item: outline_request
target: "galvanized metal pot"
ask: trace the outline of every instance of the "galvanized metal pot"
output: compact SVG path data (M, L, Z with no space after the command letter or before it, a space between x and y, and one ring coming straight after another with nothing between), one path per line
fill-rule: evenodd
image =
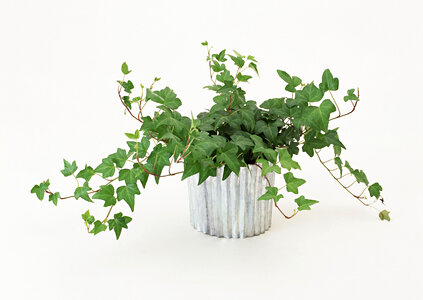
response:
M233 173L225 180L222 182L223 168L217 168L217 177L210 177L200 185L197 184L199 178L197 174L188 178L190 213L190 218L192 226L197 230L209 235L228 238L243 238L255 236L263 233L270 228L272 215L272 200L257 200L260 196L266 192L267 180L261 176L261 169L253 164L248 167L242 167L238 176ZM275 178L275 173L266 175L273 186Z

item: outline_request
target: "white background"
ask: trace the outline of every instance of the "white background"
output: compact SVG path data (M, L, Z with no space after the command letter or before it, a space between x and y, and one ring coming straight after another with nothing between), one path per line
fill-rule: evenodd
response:
M417 1L68 1L2 1L0 7L1 54L0 59L1 104L0 111L0 182L1 190L0 299L422 299L423 204L421 195L422 159L422 115L423 44L422 5ZM150 183L137 200L130 227L117 242L112 231L93 236L85 232L80 214L88 208L100 219L106 212L100 205L91 206L84 201L64 200L56 207L46 201L40 202L29 192L33 185L50 177L51 187L65 195L72 193L76 183L60 174L63 158L95 166L106 156L125 144L124 132L132 132L139 126L125 114L116 94L116 80L121 78L120 65L126 60L132 70L131 79L148 85L155 76L163 77L158 87L171 86L183 101L182 111L197 113L211 104L212 94L201 88L209 83L204 47L199 43L207 39L218 50L226 48L257 56L261 78L255 78L245 87L249 99L260 101L284 94L282 81L277 76L276 69L283 69L307 82L314 80L319 83L323 69L328 68L340 79L339 103L348 88L360 87L361 100L354 115L338 121L340 137L349 150L344 155L355 168L363 168L371 182L379 181L392 218L391 223L378 221L377 212L358 203L337 185L314 158L300 157L303 172L297 174L309 182L300 189L305 196L322 201L309 212L303 212L291 220L285 220L275 211L271 230L261 236L243 240L217 239L194 231L189 223L186 183L174 177L163 181L159 186ZM294 207L293 201L284 198L281 204L287 211ZM342 103L342 110L347 112L349 103ZM122 210L127 213L126 204L121 202Z

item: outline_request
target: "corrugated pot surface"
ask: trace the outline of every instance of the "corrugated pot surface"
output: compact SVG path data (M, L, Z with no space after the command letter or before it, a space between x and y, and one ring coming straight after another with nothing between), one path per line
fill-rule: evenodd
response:
M192 226L199 231L213 236L229 238L241 238L250 237L264 233L271 226L272 210L272 200L264 200L256 201L260 196L266 192L267 180L261 176L261 169L253 164L248 167L242 167L238 176L233 173L225 180L222 182L223 168L217 168L217 177L210 177L200 185L197 184L199 177L197 174L188 178L190 213L190 218ZM274 172L266 175L271 184L274 184L275 176Z

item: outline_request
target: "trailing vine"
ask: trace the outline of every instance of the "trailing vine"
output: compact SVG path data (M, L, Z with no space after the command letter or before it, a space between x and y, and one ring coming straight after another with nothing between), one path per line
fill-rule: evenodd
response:
M291 97L280 96L266 100L258 106L256 102L245 98L245 91L239 86L250 80L253 74L259 74L256 60L252 55L245 56L235 51L231 55L224 50L214 53L205 41L202 46L207 47L207 60L211 85L204 87L217 94L212 98L214 103L211 108L195 116L184 116L177 112L182 103L173 90L168 87L159 90L153 87L161 79L156 77L148 88L141 84L137 93L133 82L127 78L131 71L125 62L121 67L123 78L118 81L117 95L125 110L137 123L135 132L125 134L129 140L125 149L119 148L113 153L102 159L101 163L95 167L86 165L78 171L77 163L64 160L64 169L60 172L66 177L73 177L77 185L72 195L63 196L58 192L52 190L48 179L33 187L31 191L42 201L46 195L54 205L69 198L82 199L91 203L102 201L103 206L107 209L103 218L95 218L88 209L82 216L87 231L95 235L108 229L113 230L118 240L123 228L127 229L132 218L120 212L112 214L113 209L123 200L134 212L136 196L141 194L139 183L144 188L152 176L157 185L161 178L182 174L182 180L199 173L199 185L211 176L216 176L217 168L223 167L223 181L233 172L238 175L241 167L259 166L268 183L266 191L258 200L263 201L271 200L285 218L290 219L303 210L308 210L319 201L300 196L293 200L299 206L290 214L285 213L277 203L288 194L299 195L299 189L306 181L293 175L302 169L293 158L301 150L311 157L315 156L338 184L363 205L377 209L381 220L390 220L389 212L383 208L382 187L378 182L371 184L362 170L352 168L348 161L342 160L341 153L345 147L338 137L338 128L331 129L332 122L353 113L360 101L359 90L349 89L343 101L351 103L351 110L343 114L332 92L338 90L339 82L327 68L323 73L321 83L317 86L314 82L304 83L299 77L290 75L281 69L276 72L285 83L285 89ZM272 172L283 174L285 185L279 188L270 184L267 175ZM94 189L90 180L95 176L101 177L105 182ZM333 157L324 161L321 151L332 147ZM360 192L356 193L351 188L362 185ZM347 183L350 177L353 181Z

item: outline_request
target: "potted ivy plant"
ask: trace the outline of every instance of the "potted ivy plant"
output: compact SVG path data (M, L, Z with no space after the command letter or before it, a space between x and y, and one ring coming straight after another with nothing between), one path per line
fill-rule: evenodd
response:
M348 89L343 99L352 106L348 112L342 113L333 93L338 90L339 81L327 68L323 73L320 83L307 82L282 70L276 72L284 82L287 95L278 95L259 104L247 99L241 85L249 81L254 73L259 74L256 60L252 55L245 56L235 51L231 55L224 50L213 53L207 42L202 42L207 49L207 60L211 84L204 87L215 93L212 107L194 117L181 115L178 110L182 103L173 90L168 87L156 90L155 85L161 78L156 78L148 88L140 83L140 91L136 91L133 82L127 78L131 71L125 62L121 67L123 77L118 83L118 96L127 114L137 122L134 132L125 133L129 140L126 146L103 158L100 164L94 167L86 165L78 170L77 162L64 160L63 176L75 178L77 185L73 194L64 196L50 187L48 179L33 187L31 191L41 200L46 196L55 205L67 198L82 199L90 203L99 202L106 208L105 217L95 218L88 209L82 216L87 231L95 235L108 229L113 230L118 240L123 228L127 228L132 218L115 211L123 200L133 212L136 198L149 179L159 184L163 178L180 174L183 181L188 178L191 218L193 227L207 234L232 238L242 238L261 234L270 227L273 206L288 220L300 212L310 209L317 201L299 194L299 189L306 181L293 174L302 169L294 157L301 151L317 159L338 184L355 200L376 209L381 220L390 220L389 211L385 210L381 184L370 182L363 170L353 168L348 161L342 159L341 154L345 147L338 135L338 123L334 129L332 123L354 112L360 100L359 89ZM286 213L278 204L280 199L292 194L297 207L292 213ZM99 174L105 182L94 188L89 180ZM274 185L276 174L282 175L286 184L279 187ZM355 192L357 186L361 186L360 192Z

